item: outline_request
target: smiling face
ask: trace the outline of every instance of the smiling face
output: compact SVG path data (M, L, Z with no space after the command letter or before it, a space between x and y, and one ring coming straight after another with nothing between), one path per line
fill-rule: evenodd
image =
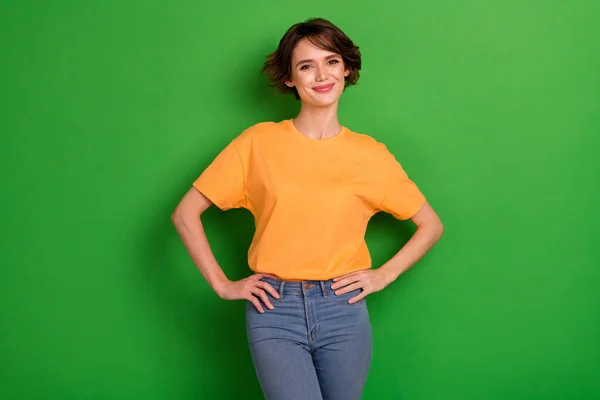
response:
M315 46L309 39L305 38L298 42L292 54L290 79L284 83L289 87L295 87L303 103L318 107L326 107L337 102L343 92L345 84L345 79L351 72L349 68L345 68L342 58L339 54Z

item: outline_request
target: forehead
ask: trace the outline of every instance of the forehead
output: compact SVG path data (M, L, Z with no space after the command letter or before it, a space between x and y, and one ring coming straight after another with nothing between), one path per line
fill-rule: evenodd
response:
M335 53L317 46L311 42L308 38L302 38L297 44L293 52L292 58L293 60L308 59L314 59L323 58L337 54Z

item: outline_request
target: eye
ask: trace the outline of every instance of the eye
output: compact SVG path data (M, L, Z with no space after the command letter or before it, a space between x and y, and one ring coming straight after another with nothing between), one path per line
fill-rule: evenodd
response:
M333 59L328 62L331 64L335 64L339 63L339 60L335 59Z
M310 66L306 64L304 66L303 64L300 68L300 70L304 70L309 68Z

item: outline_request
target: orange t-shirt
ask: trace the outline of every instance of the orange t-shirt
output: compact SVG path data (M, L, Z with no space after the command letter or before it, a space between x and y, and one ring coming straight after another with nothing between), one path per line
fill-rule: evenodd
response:
M424 196L385 146L369 136L356 133L344 127L336 136L321 140L310 139L298 131L290 119L279 122L263 122L250 127L230 142L192 184L221 209L247 208L255 218L256 231L248 253L249 266L253 271L273 274L284 280L325 280L358 270L371 267L371 259L364 237L369 219L377 212L387 212L399 219L407 219L413 216L425 202Z

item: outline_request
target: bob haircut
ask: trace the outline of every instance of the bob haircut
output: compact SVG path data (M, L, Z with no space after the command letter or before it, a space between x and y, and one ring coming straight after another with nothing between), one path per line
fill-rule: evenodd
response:
M284 83L291 78L291 63L293 51L300 40L306 38L319 48L339 54L342 58L345 68L350 68L350 73L345 79L345 88L358 82L361 65L361 55L359 49L346 34L328 20L321 18L313 18L300 23L295 24L289 28L280 41L276 50L267 56L261 71L270 81L270 86L276 88L281 94L295 94L296 100L300 98L295 87L290 88Z

